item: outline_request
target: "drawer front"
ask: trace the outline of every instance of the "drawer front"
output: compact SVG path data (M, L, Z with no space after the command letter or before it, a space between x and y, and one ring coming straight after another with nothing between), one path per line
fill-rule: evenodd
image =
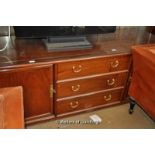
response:
M108 89L115 88L117 87L124 86L127 78L128 72L123 72L123 73L107 75L105 76L101 76L87 79L83 79L77 80L66 82L61 82L57 84L57 98L60 98L82 94L97 91Z
M118 89L120 90L117 90L101 93L96 94L88 96L82 97L80 97L76 98L67 100L59 101L56 103L56 114L58 115L62 114L76 111L86 109L97 106L102 105L103 105L114 102L119 101L121 100L123 89Z
M127 70L129 66L129 61L130 57L129 55L126 55L122 56L117 56L113 57L99 58L89 60L85 60L70 62L62 63L58 64L58 77L57 75L58 80L68 79L73 78L85 76L97 74L112 72L117 71L123 70Z

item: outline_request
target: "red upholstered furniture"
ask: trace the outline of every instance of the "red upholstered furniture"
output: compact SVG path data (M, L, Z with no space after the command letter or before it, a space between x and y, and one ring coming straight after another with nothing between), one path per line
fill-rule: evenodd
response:
M133 98L148 114L149 115L155 120L155 43L153 46L153 44L151 45L146 45L136 46L132 48L133 56L133 72L132 81L129 89L129 93L130 97L134 97Z
M12 87L8 88L1 88L0 91L0 129L11 129L24 128L24 118L23 101L23 94L22 87Z

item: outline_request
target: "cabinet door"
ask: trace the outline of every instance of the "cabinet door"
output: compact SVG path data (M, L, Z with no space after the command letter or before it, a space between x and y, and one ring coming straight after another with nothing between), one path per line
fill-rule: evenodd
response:
M36 118L36 116L52 115L53 113L53 100L51 96L50 95L50 88L53 83L53 67L51 66L43 66L45 67L37 68L38 67L32 68L26 68L13 71L9 72L10 71L4 72L0 72L0 87L23 86L24 107L24 110L25 118Z

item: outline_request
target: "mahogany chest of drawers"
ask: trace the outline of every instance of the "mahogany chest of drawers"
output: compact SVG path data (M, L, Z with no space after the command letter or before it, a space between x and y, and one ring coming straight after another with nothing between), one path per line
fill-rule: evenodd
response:
M113 55L105 57L97 58L93 58L88 60L83 59L76 61L65 62L56 64L55 67L55 89L56 91L54 100L55 106L55 112L56 116L62 116L79 112L108 106L112 105L119 104L124 100L124 91L126 87L129 72L130 62L130 55Z

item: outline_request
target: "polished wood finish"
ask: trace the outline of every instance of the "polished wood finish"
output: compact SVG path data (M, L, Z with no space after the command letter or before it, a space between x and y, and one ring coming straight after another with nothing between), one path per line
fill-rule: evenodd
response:
M122 86L124 86L127 78L128 72L117 72L119 73L114 73L109 75L105 75L103 74L93 77L86 77L82 79L77 80L73 80L66 82L59 82L58 80L57 89L57 98L61 98L69 96L73 96L75 95L82 94L90 92L98 91L100 90L114 88Z
M129 68L131 63L131 58L130 54L125 54L115 55L107 55L103 57L87 59L82 59L78 61L71 61L63 63L58 63L55 68L56 68L55 73L55 79L56 83L55 84L56 88L55 101L56 101L55 106L55 112L58 117L71 114L76 113L94 108L101 107L105 107L110 105L114 105L122 102L124 98L123 98L127 81Z
M148 42L149 34L145 29L138 28L138 27L133 29L131 26L131 28L125 29L119 29L114 33L107 34L101 35L97 35L91 36L88 38L93 45L92 49L85 50L69 51L48 51L45 46L42 40L38 39L17 39L16 40L14 36L11 36L11 38L10 43L8 47L5 51L0 53L0 71L7 70L5 69L19 68L27 66L32 66L36 64L38 65L41 64L46 64L50 62L54 63L70 61L75 60L79 60L82 58L86 58L88 59L92 57L101 57L114 54L115 55L122 53L130 53L131 46L137 44L143 44ZM1 48L5 45L7 37L0 37L0 48ZM29 63L30 60L35 60L34 64Z
M91 95L86 95L83 97L78 97L71 99L66 100L58 101L56 105L56 114L59 115L65 113L67 113L80 110L83 109L89 109L89 108L97 106L106 104L111 103L118 101L122 100L121 99L122 91L123 93L122 89L120 89L116 90L110 91L98 93Z
M84 60L71 62L61 63L58 64L58 80L62 80L65 79L78 77L91 75L96 74L106 73L111 72L122 70L127 70L129 66L129 56L127 55L122 55L120 56L116 56L101 58L97 59L93 59L85 61Z
M130 112L132 113L135 102L137 102L138 105L143 108L146 113L155 121L155 85L154 87L155 81L155 44L149 45L140 45L134 46L132 47L133 57L133 72L132 79L130 87L129 92L128 92L131 98L130 99L131 103Z
M27 118L43 114L47 113L49 114L53 114L53 101L51 97L50 99L50 85L53 84L53 80L52 65L51 65L47 67L37 68L28 68L25 70L17 70L13 72L1 73L0 74L0 87L17 86L21 86L23 87L24 99L24 105L25 116L26 120Z
M22 87L11 87L7 88L1 88L0 91L0 129L20 129L24 128L25 125L24 120L24 116L23 99L23 92Z
M131 61L131 54L130 50L132 45L147 43L148 41L149 33L141 29L119 29L114 33L87 37L93 45L93 49L70 51L48 51L42 40L38 39L16 39L12 35L8 48L4 52L0 52L0 88L15 86L23 86L25 117L26 124L43 121L55 118L57 107L59 102L66 102L61 107L64 111L66 116L68 109L65 109L67 99L68 100L72 100L73 95L75 101L79 94L87 102L82 104L89 104L90 99L84 95L88 94L93 98L94 95L88 93L93 93L104 94L97 91L108 90L110 89L105 84L106 76L111 78L117 74L119 78L117 85L110 88L111 89L119 88L119 86L122 86L121 96L118 95L119 101L113 102L108 102L107 104L93 105L91 107L78 110L79 111L85 111L91 109L95 109L98 107L105 107L121 103L126 99L126 95L124 93L128 79L121 78L122 72L128 72ZM67 86L73 84L73 90L79 89L77 84L80 83L82 93L76 91L72 94ZM0 37L0 48L2 48L6 41L7 37ZM92 86L87 82L91 80ZM51 90L51 84L53 84L53 90ZM76 109L71 113L77 113ZM109 79L111 84L114 80ZM98 95L102 98L103 98L103 95ZM92 82L93 78L95 82ZM72 83L77 81L78 83ZM103 87L99 84L103 84Z

